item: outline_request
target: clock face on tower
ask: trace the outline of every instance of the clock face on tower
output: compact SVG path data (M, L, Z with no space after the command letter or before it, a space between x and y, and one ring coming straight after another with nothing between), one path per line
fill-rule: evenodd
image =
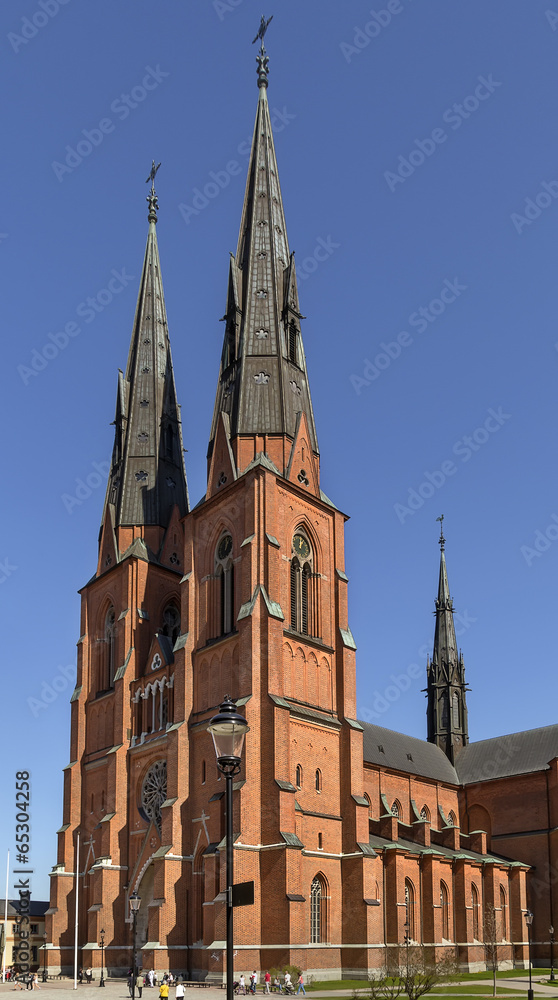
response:
M218 548L218 557L222 560L226 558L230 553L232 549L232 537L229 535L227 535L221 539Z
M302 559L306 559L310 554L310 547L306 539L300 534L296 534L293 539L293 546L296 552Z

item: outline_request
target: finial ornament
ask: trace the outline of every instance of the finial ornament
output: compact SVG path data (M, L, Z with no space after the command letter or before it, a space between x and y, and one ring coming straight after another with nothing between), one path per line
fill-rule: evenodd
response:
M440 534L439 543L442 551L444 551L445 539L443 533L443 524L444 516L443 514L435 520L440 523Z
M155 161L153 159L151 170L146 182L147 183L151 182L151 189L149 194L146 199L148 202L149 206L148 221L158 222L156 213L159 209L158 200L155 190L154 183L155 177L162 163L155 165Z
M264 42L265 35L273 16L266 20L265 16L262 15L258 32L252 43L253 45L258 39L262 40L259 52L256 58L258 69L258 87L268 87L268 69L269 59L266 53Z

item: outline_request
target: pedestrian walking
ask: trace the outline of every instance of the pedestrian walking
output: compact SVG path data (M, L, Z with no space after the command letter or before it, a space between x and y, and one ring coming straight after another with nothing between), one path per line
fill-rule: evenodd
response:
M129 996L132 997L133 991L134 979L133 972L130 971L127 978L127 983L129 992Z
M169 987L165 977L161 983L159 989L159 996L160 1000L168 1000L169 992Z
M239 983L238 992L244 994L242 995L246 995L246 990L245 977L243 973L239 978Z
M175 988L175 996L176 1000L183 1000L185 993L185 989L183 983L180 981L178 981Z
M143 975L141 973L137 975L135 983L137 992L140 999L141 1000L144 981Z
M298 984L297 995L302 991L303 994L306 995L306 992L304 986L303 973L302 975L302 971L298 978Z
M92 982L92 968L88 967L85 972L87 985L88 984L89 986Z
M271 976L268 970L265 972L264 981L265 984L264 991L266 994L270 994L271 990L270 988L271 984Z

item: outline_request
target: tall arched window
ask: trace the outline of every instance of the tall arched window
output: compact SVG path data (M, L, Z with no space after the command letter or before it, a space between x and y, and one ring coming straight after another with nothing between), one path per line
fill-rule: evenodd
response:
M502 941L506 941L508 937L507 901L506 894L504 887L500 886L500 900L501 918L500 931L501 929L500 937Z
M288 350L289 360L295 364L298 364L298 331L295 323L291 320L288 329Z
M302 769L300 765L297 765L296 768L295 779L297 788L301 788L302 786Z
M460 729L460 713L459 696L455 691L452 696L452 725L454 729Z
M162 634L169 637L174 645L180 634L181 623L180 620L180 612L175 602L171 602L164 608L163 615L163 624L161 630Z
M370 796L366 793L364 793L364 797L366 800L368 807L368 815L369 819L373 819L372 810L372 806Z
M313 570L313 553L308 539L299 529L293 536L291 559L290 584L291 592L291 629L303 634L315 634L312 625L312 615L313 611L310 591L310 587Z
M423 804L420 814L421 819L425 821L430 821L430 813L427 806Z
M394 817L401 818L402 813L401 806L400 802L396 799L393 803L391 808L391 812Z
M221 538L217 546L215 564L215 572L218 582L218 626L217 635L226 635L233 631L234 627L234 567L232 558L233 540L230 534L226 533Z
M450 940L450 934L449 930L450 926L449 919L449 899L448 890L446 884L442 881L440 884L440 901L442 920L442 938L446 940Z
M116 620L114 607L110 606L105 616L104 631L103 657L99 679L99 691L105 691L114 687L114 679L116 671Z
M477 887L472 883L471 890L471 900L473 920L473 938L476 940L480 940L480 934L481 930L480 923L480 916L479 895Z
M313 880L311 885L310 902L310 943L323 943L326 939L326 898L324 882L321 877L317 875Z
M457 825L456 815L455 814L452 809L449 814L448 819L448 826L452 826L452 827Z
M405 928L409 941L416 940L415 925L415 914L414 910L415 902L415 895L413 883L409 879L405 879L405 894Z
M320 769L317 769L315 773L315 787L316 791L321 791L322 787L322 775Z

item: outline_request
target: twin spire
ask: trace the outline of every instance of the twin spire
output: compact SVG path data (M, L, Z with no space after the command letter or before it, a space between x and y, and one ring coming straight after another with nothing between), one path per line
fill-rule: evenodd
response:
M151 189L147 198L149 229L132 334L126 373L119 372L115 425L115 439L105 504L104 521L109 513L114 531L129 526L157 526L164 529L168 526L175 505L181 517L188 512L188 497L184 464L180 408L177 401L156 232L158 203L154 182L158 167L154 161L147 181L151 181Z
M319 496L319 454L300 327L301 321L294 258L289 249L267 95L269 61L263 41L271 19L262 18L255 40L261 40L257 61L259 97L236 255L230 261L224 341L208 455L210 479L213 469L215 482L208 482L208 497L223 483L240 475L260 452L278 471ZM189 509L183 454L180 412L176 397L156 232L158 202L154 184L159 165L154 160L147 182L152 181L148 201L149 230L126 374L120 373L116 409L114 449L105 505L114 527L157 525L166 529L175 505L182 517Z

